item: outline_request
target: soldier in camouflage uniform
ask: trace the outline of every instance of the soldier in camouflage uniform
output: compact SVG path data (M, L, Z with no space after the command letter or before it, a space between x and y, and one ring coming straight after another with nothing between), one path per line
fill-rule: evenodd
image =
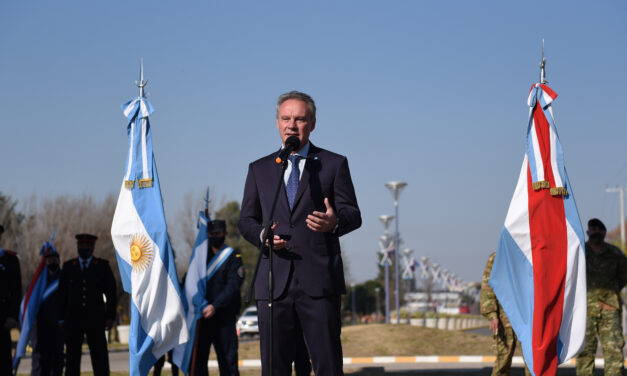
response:
M587 290L587 318L585 344L584 348L577 357L576 362L577 376L592 375L594 368L594 359L597 348L597 334L600 340L605 363L604 370L605 375L623 375L624 369L624 358L622 350L625 344L621 322L622 304L620 296L620 291L627 281L627 259L621 250L614 246L604 242L607 227L599 220L595 218L588 221L588 231L589 241L585 244L586 258Z
M489 257L486 266L482 279L480 302L481 314L490 321L490 327L495 337L497 357L492 372L492 376L503 375L510 375L510 371L512 360L517 344L517 338L507 317L493 290L488 284L491 273L494 260L496 253L492 253ZM531 375L526 366L525 367L525 375Z

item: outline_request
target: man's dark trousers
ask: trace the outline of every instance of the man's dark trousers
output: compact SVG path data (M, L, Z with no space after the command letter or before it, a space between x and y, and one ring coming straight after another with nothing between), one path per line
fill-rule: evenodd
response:
M212 343L216 352L220 375L238 376L238 341L235 326L235 319L231 319L219 316L219 314L211 318L207 319L202 318L198 320L198 337L196 350L193 376L206 376L209 374L207 364Z
M65 324L66 362L66 376L79 376L82 351L83 338L86 336L90 352L92 367L95 376L103 375L108 376L110 372L109 367L108 354L104 326L89 326L84 323L74 326L71 324Z
M295 338L304 335L307 342L314 369L318 375L342 375L343 356L340 340L341 325L340 308L340 295L317 298L313 298L304 293L297 279L291 274L286 293L274 301L273 350L273 376L292 375L292 362L298 354L298 346L294 346ZM269 330L270 312L267 300L257 301L259 320L261 354L263 375L268 375L269 365ZM320 318L325 318L328 326L324 328L319 325ZM299 324L302 328L302 335L299 329Z

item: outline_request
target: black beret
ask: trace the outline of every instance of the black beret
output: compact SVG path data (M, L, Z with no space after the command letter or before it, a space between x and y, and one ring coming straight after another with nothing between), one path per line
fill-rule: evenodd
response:
M213 220L211 221L210 221L207 227L207 232L209 233L214 232L218 232L222 231L226 232L226 222L223 220Z

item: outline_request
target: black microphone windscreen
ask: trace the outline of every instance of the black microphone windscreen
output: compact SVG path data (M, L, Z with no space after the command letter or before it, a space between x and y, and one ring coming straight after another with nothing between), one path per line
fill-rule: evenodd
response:
M300 141L298 137L296 136L291 136L287 138L285 142L285 147L287 148L291 148L292 150L296 150L298 149L300 145Z

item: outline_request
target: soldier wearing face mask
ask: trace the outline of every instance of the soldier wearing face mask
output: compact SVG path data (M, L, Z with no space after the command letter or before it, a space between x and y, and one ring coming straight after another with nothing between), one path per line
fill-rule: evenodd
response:
M2 235L4 232L4 227L0 224L0 375L10 375L12 372L12 348L10 330L18 326L19 308L22 291L20 265L16 255L13 251L6 250L1 247L2 241Z
M63 328L66 350L66 376L80 375L81 347L85 336L89 347L94 375L109 375L109 362L105 331L111 328L114 322L116 305L116 288L113 274L108 261L93 256L97 236L88 234L77 234L76 238L79 257L70 260L64 263L60 277L59 286L59 312L60 322Z
M198 335L193 366L193 375L208 375L207 363L211 344L213 344L218 360L220 375L239 375L238 368L238 343L236 331L236 320L241 307L241 301L240 288L244 278L244 270L240 254L224 243L227 234L225 220L214 220L208 223L207 230L209 238L209 248L207 258L207 272L206 295L207 306L203 310L203 317L198 322Z
M47 278L43 296L37 315L35 328L33 333L34 337L32 359L32 367L31 376L61 376L63 368L63 334L58 324L58 288L60 272L59 255L55 248L49 248L45 258Z
M597 334L601 343L604 359L604 375L623 375L624 367L624 360L623 353L624 341L621 321L622 303L620 296L620 291L627 282L627 259L621 250L614 246L605 242L606 226L598 219L594 218L589 221L587 233L590 240L585 244L586 258L587 300L587 313L586 332L584 349L578 354L576 361L577 376L593 375L595 355L597 348Z

